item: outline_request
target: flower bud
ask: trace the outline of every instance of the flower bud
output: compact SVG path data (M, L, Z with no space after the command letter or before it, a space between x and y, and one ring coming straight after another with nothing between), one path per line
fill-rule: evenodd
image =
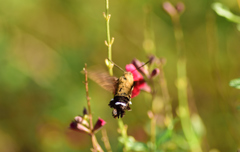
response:
M176 15L177 15L178 12L177 11L173 5L169 2L164 2L163 5L163 9L172 17Z
M87 109L84 107L83 111L83 115L87 115L88 113Z
M79 123L75 121L73 121L70 125L70 129L75 130L80 132L84 132L90 134L91 133L90 129Z
M89 123L82 117L81 116L77 116L74 118L75 122L82 124L88 127L89 127Z
M184 3L180 2L178 3L177 4L175 7L178 12L179 13L183 13L185 9L185 7Z
M160 70L157 68L155 68L152 72L150 77L152 78L156 76L160 73Z
M80 123L82 122L83 118L81 116L77 116L74 118L75 122Z
M98 119L94 127L93 132L94 132L98 131L101 127L105 125L106 123L103 119L99 118Z

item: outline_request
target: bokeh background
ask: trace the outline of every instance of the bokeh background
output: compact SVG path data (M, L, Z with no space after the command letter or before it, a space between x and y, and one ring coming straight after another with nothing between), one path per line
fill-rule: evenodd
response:
M76 115L82 114L82 110L86 105L84 83L84 77L80 72L86 62L90 66L98 65L104 67L104 60L107 56L107 48L104 43L106 36L106 25L103 15L105 8L105 1L87 0L5 0L1 0L0 11L0 152L51 152L56 151L61 152L90 151L91 141L89 136L68 129L70 123ZM195 102L199 115L204 123L206 132L203 139L206 151L217 151L225 152L236 151L240 146L240 113L239 108L240 102L239 90L229 87L229 81L240 76L240 46L240 33L235 24L216 14L211 6L214 1L210 0L193 1L185 0L185 11L181 17L181 24L184 34L184 42L186 47L187 69L187 75L192 87ZM115 0L110 2L110 12L112 16L110 21L111 29L111 34L115 39L113 46L113 60L122 67L131 62L134 57L146 62L149 53L154 54L158 57L164 57L167 61L164 68L174 112L178 104L176 84L176 67L177 61L176 44L171 19L162 8L163 0L133 0L127 1ZM89 81L89 93L91 97L93 116L95 122L99 116L108 123L104 126L107 130L113 151L115 151L118 145L117 120L112 118L110 109L107 105L112 96L109 92L104 90L92 81ZM140 141L146 142L149 138L143 128L149 121L147 112L151 107L149 102L145 100L146 93L142 93L137 97L133 99L132 111L127 113L123 120L128 126L128 133ZM221 0L220 2L225 5L236 14L240 14L240 9L236 0ZM156 51L146 52L146 31L150 29L152 36ZM114 73L118 76L122 75L118 69L114 69ZM97 137L102 146L101 133L97 133ZM175 4L179 1L172 0L171 3ZM177 124L180 131L182 126Z

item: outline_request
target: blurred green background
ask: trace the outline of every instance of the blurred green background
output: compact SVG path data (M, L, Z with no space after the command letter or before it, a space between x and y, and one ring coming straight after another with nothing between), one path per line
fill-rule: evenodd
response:
M95 65L104 66L104 60L107 56L107 47L103 44L106 37L105 20L102 15L105 10L105 1L85 0L2 0L0 7L0 152L49 152L56 151L61 152L90 151L91 141L89 136L69 130L68 126L75 116L81 113L86 104L84 84L84 77L80 72L86 62L89 67ZM185 39L187 62L187 73L192 89L196 106L206 128L206 133L203 138L203 149L207 151L215 149L224 152L236 151L240 146L240 113L239 109L240 101L239 90L229 87L229 81L240 76L240 42L240 33L237 29L236 24L218 16L211 8L212 0L193 1L184 0L186 9L181 18L181 22ZM176 46L171 19L162 8L163 0L136 0L126 1L115 0L110 1L111 25L111 34L115 39L113 46L113 60L122 67L131 62L134 57L146 62L148 54L143 47L147 27L151 27L154 37L156 56L166 58L167 63L164 68L174 112L178 104L176 84L176 63L177 59ZM107 104L112 97L112 94L104 90L91 80L89 84L93 115L95 122L99 116L107 122L106 127L112 148L115 152L118 145L117 120L112 118L110 109ZM123 120L128 126L128 133L140 141L146 142L148 137L143 128L148 121L147 111L151 108L149 101L145 101L146 93L142 93L137 97L133 99L132 111L127 113ZM240 10L236 0L223 0L219 1L236 14L240 14ZM118 76L122 74L119 70L114 69L114 73ZM102 146L101 132L97 136ZM172 4L176 4L178 0L172 0ZM146 15L147 9L150 13Z

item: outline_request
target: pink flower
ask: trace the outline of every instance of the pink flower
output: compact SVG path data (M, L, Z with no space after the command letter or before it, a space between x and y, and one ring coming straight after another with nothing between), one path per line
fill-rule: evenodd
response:
M106 123L103 119L99 118L98 119L92 131L91 130L87 121L82 118L84 117L78 116L77 115L70 125L70 129L81 132L84 132L89 134L94 132L94 133L96 132L103 127Z
M141 62L136 59L134 59L131 64L126 65L126 71L131 72L133 74L133 78L135 82L135 83L132 93L132 98L136 96L140 93L140 90L145 90L143 91L151 92L151 89L149 85L148 87L148 85L144 79L144 78L141 73L136 70L136 68L133 63L139 62Z
M70 129L81 132L89 134L95 133L105 125L106 123L103 119L99 118L98 119L93 129L92 130L89 124L89 116L86 114L88 113L85 107L83 111L83 116L76 116L74 119L71 123L69 127Z
M70 123L70 129L81 132L84 132L90 134L91 132L91 131L88 127L84 125L79 122L75 121L72 121L71 125Z

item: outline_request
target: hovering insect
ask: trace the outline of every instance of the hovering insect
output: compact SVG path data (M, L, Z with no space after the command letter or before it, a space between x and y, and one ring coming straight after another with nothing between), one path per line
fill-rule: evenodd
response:
M108 59L111 62L118 68L124 72L124 73L121 77L117 78L118 77L111 76L107 73L99 70L93 70L88 72L89 74L89 78L96 82L97 83L102 87L107 90L113 92L114 96L113 100L112 98L109 104L110 108L113 108L112 115L115 118L123 117L125 114L125 110L126 110L130 111L131 109L129 105L132 104L131 99L132 91L134 87L134 83L133 74L130 72L126 72L112 61ZM144 64L136 69L136 70L147 64L149 61Z

